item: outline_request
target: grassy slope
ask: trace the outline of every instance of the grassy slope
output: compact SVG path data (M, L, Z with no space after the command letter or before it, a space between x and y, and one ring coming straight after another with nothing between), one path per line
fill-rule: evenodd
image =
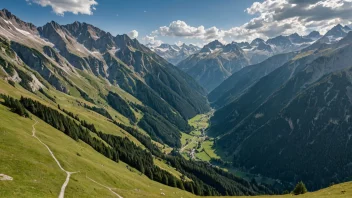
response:
M115 188L117 193L124 197L156 197L160 196L160 188L169 197L192 197L189 193L165 186L151 180L135 171L131 172L123 162L116 163L99 154L87 145L81 142L76 142L67 136L48 125L40 120L36 127L38 137L50 147L64 168L70 171L79 171L81 172L73 175L66 190L67 197L115 197L112 193L106 189L98 186L86 178L86 174L91 178L105 185ZM0 129L1 136L0 143L0 155L1 173L14 177L14 181L4 181L0 183L0 197L57 197L60 190L61 186L65 179L65 173L60 171L57 165L51 157L45 147L34 138L31 135L33 120L22 118L11 112L5 107L0 104L0 114L2 126Z

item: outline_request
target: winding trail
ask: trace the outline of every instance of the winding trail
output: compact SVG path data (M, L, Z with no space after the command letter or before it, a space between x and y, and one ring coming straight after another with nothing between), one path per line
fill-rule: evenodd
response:
M111 188L99 183L94 180L90 178L86 175L86 178L99 185L107 189L117 196L117 197L122 198L124 198L112 190L113 189L115 188Z
M69 182L71 174L78 173L79 172L69 172L64 169L61 165L60 163L55 156L49 147L39 139L36 135L36 131L35 126L38 122L38 121L34 119L35 121L35 122L32 126L32 136L35 138L42 144L47 148L52 157L56 162L60 169L67 174L66 180L65 181L61 188L60 195L59 193L59 198L64 198L64 196L65 190Z

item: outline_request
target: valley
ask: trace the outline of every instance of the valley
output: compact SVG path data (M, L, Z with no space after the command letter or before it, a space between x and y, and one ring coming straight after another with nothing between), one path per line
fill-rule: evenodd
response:
M76 11L86 0L79 2L69 0L70 11L53 1L48 2L25 0L28 11L24 14L15 7L0 10L0 197L56 197L60 198L77 197L157 198L236 197L280 198L293 197L352 197L352 37L351 23L347 14L337 18L337 12L352 7L351 1L342 1L333 8L325 3L322 9L338 9L327 24L303 26L285 21L285 25L263 29L266 24L284 17L275 15L288 9L305 8L299 10L322 8L321 4L314 2L270 1L256 2L244 12L257 17L241 26L229 29L193 27L180 20L174 21L147 34L133 30L127 33L115 34L127 27L124 22L137 15L135 6L128 19L124 15L114 14L118 19L108 26L107 15L92 16L103 2L99 0L89 0L89 5ZM28 15L45 15L38 10L51 6L56 17L42 17L40 23ZM146 20L152 13L156 24L159 19L156 13L145 9L141 18ZM80 22L80 15L84 13L88 22ZM273 12L263 11L281 5ZM270 19L256 23L272 14ZM290 16L290 20L301 20L299 18ZM166 36L170 44L162 41ZM314 16L313 21L322 19ZM42 21L48 18L57 20Z

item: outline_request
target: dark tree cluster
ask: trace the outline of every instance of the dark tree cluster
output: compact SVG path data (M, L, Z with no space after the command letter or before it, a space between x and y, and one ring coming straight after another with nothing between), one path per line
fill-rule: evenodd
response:
M90 102L94 104L95 104L95 101L91 98L89 96L86 92L77 87L76 88L79 92L82 98L89 102Z
M55 103L56 103L56 99L50 95L45 91L41 88L40 90L39 88L40 93L41 93L50 100L54 102Z
M107 97L107 101L109 105L124 116L128 118L133 123L137 121L137 119L134 114L134 113L129 106L127 102L118 95L116 93L110 92L109 93Z
M20 102L20 101L9 96L4 95L0 94L0 98L3 98L4 100L4 102L2 104L10 108L12 112L16 113L21 116L25 117L29 117L29 115L25 108L24 107Z
M71 112L61 108L59 104L58 106L58 109L62 111L66 114L70 116L72 118L78 121L80 121L80 120L77 114L76 115Z
M103 108L95 107L96 106L91 106L84 104L84 106L85 108L93 111L107 118L112 120L113 119L111 115L110 115L108 111Z

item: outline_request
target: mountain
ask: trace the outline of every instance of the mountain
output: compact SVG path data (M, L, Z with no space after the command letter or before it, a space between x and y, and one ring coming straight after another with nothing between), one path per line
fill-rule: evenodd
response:
M200 49L199 47L191 44L190 45L182 44L181 46L175 45L171 45L164 43L159 46L155 47L151 45L145 45L148 47L157 54L162 57L169 62L175 65L176 65L180 62L185 59L189 56L198 52Z
M312 32L305 36L303 37L305 38L313 40L317 40L323 36L317 31L312 31Z
M292 52L300 50L312 44L321 37L319 32L313 32L306 36L301 36L296 33L288 36L278 36L274 38L271 38L266 41L260 38L256 38L251 43L245 42L235 42L225 45L216 40L206 45L197 53L192 55L180 62L177 66L197 80L199 84L203 86L206 90L210 92L214 89L230 76L244 67L260 63L270 57L279 54Z
M297 55L297 53L292 52L290 53L275 55L260 63L253 65L248 66L235 73L228 78L211 92L210 92L207 99L211 102L213 107L218 108L225 106L234 100L260 79L266 75L267 75Z
M343 26L340 24L339 24L335 26L325 34L322 38L317 41L319 43L325 43L330 44L336 42L340 40L347 35L348 32L352 30L347 26Z
M351 76L352 32L350 32L337 43L322 45L316 48L308 47L310 51L303 50L292 56L288 61L269 73L253 80L236 81L234 76L232 80L235 85L232 91L225 91L232 88L230 81L221 86L225 93L215 104L222 104L229 98L228 104L216 111L212 119L209 134L219 138L216 142L216 148L233 160L235 166L245 168L253 173L276 178L288 182L304 181L312 189L317 189L328 185L333 182L340 182L348 179L347 175L352 171L346 156L351 156L349 140L349 109L351 105L350 96ZM220 95L219 92L210 95ZM236 87L242 92L237 92ZM246 71L240 71L245 75ZM234 98L230 93L234 92Z
M239 70L245 66L249 65L249 61L245 54L245 52L235 43L224 45L216 40L204 46L198 53L191 55L187 58L179 63L177 67L184 71L197 80L198 83L203 86L206 90L211 91L234 72Z
M305 56L311 54L311 50L316 50L319 48L323 49L327 47L326 40L323 38L332 34L330 33L335 31L336 27L329 31L322 37L318 31L314 31L309 34L305 36L300 36L297 34L293 34L287 37L276 37L269 42L278 44L280 39L285 41L280 42L292 46L291 43L301 43L304 47L307 43L308 39L317 40L309 46L298 51L281 54L274 55L266 60L257 64L252 65L239 71L235 73L220 85L208 95L208 99L214 107L219 108L224 106L229 103L233 101L258 80L268 74L272 71L283 65L288 61L293 58L297 59L301 56ZM271 48L270 45L266 44L264 40L260 39L254 39L251 44L257 47L261 45L268 46L270 50L278 48L276 47ZM262 68L260 69L251 69L253 68Z
M66 25L60 25L53 21L37 28L32 24L24 22L5 9L0 12L1 30L0 35L7 39L11 40L10 46L22 61L43 78L56 89L67 94L73 94L78 92L80 96L93 103L105 98L111 90L98 90L92 95L88 94L87 85L77 83L77 78L82 79L88 73L104 80L112 86L117 86L135 97L156 112L153 117L160 117L164 119L163 123L168 126L172 125L177 126L168 132L161 128L155 129L150 128L152 120L148 120L136 121L134 116L128 118L133 122L142 126L155 139L173 146L180 145L180 141L174 138L180 135L179 131L190 131L191 127L187 124L187 120L199 113L208 111L209 107L204 96L205 92L193 79L135 40L130 39L127 35L120 35L114 36L89 24L76 22ZM46 87L42 81L41 85L36 79L36 86L31 85L33 91ZM121 114L134 115L124 110Z

